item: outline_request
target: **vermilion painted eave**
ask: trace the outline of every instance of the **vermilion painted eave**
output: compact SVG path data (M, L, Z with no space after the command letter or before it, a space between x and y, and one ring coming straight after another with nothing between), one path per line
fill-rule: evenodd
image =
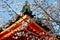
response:
M21 18L16 22L8 28L0 33L0 39L1 39L8 36L7 34L11 35L13 33L18 30L17 27L18 29L20 25L17 25L22 22L22 21L27 19L27 15L25 15L22 20L22 18ZM12 32L6 30L12 30L12 29L16 31Z
M19 23L20 23L24 20L28 20L29 18L30 17L26 15L22 18L24 19L20 19L10 27L6 29L12 30L11 29L15 30L13 32L7 31L6 30L0 33L0 40L4 39L4 38L8 37L12 34L13 34L18 31L18 29L22 27L24 25L19 25ZM51 37L50 34L47 34L46 36L47 31L42 28L33 21L31 19L31 22L28 26L28 31L30 27L31 32L34 32L44 38L48 36L50 38ZM45 34L40 35L41 32L44 32ZM58 40L57 38L56 40Z

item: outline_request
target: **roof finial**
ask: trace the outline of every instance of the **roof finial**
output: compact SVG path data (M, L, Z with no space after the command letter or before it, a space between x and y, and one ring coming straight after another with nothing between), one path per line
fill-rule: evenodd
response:
M28 4L28 0L26 0L25 2L26 6Z

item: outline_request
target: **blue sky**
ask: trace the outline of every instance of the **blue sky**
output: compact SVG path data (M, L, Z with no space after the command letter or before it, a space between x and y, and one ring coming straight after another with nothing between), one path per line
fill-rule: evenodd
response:
M6 21L7 23L9 19L10 21L11 17L15 16L15 14L16 13L12 12L10 14L12 13L14 15L10 17L9 15L9 12L0 12L0 16L2 16ZM9 0L7 3L13 8L11 9L15 9L13 10L17 12L17 13L21 11L22 10L22 6L19 6L18 10L16 10L16 8L14 4L9 4L11 1L12 0ZM50 4L56 1L57 0L48 0L49 5ZM15 0L18 2L23 2L24 4L25 0ZM0 7L0 10L2 10L6 11L8 9ZM35 3L34 2L33 0L28 0L30 4L31 3ZM0 18L0 26L2 26L2 20ZM0 4L4 4L6 3L2 2L2 0L0 0Z
M1 15L3 19L7 22L13 17L17 15L13 12L0 12L0 17ZM17 13L21 11L23 6L20 5L18 9L16 11L16 5L14 4L9 4L11 2L11 0L10 0L7 2L10 6L13 10L14 8L14 11L18 12ZM57 23L55 22L50 23L53 25L54 29L54 30L58 32L58 30L60 26L55 24ZM48 0L48 1L49 6L52 2L53 3L57 1L60 1L60 0ZM7 8L2 8L0 5L0 10L8 11L7 10ZM24 0L17 0L15 1L24 3L26 1ZM2 22L1 17L0 19L0 27L1 27L3 23ZM28 0L30 4L31 3L34 3L34 0ZM3 2L1 1L3 0L0 0L0 4L6 4ZM37 17L41 18L42 17L42 13L40 16ZM11 16L9 16L9 14L14 14ZM59 30L59 34L60 36L60 32ZM56 25L56 26L55 27L55 25Z

